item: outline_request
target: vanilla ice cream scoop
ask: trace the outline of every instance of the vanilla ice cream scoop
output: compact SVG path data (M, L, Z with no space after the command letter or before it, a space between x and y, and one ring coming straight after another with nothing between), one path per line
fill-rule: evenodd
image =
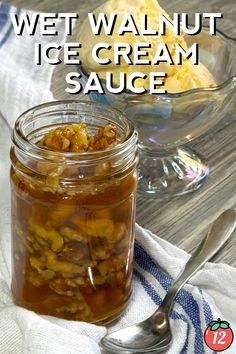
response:
M143 65L127 64L125 60L121 60L120 65L114 64L114 43L127 43L132 46L136 43L149 43L150 47L148 50L148 59L152 60L160 43L165 43L168 47L170 53L173 59L177 43L183 47L181 48L188 49L183 34L177 35L172 29L167 26L165 35L144 35L132 33L126 33L122 35L117 34L119 28L125 14L132 14L133 18L138 29L141 27L141 14L146 14L148 18L148 29L159 32L159 27L160 15L164 16L171 21L170 17L160 6L156 0L108 0L93 12L96 17L100 13L104 13L108 17L113 13L117 14L114 30L112 35L107 35L102 27L101 34L96 36L92 32L88 17L84 21L81 26L78 35L78 40L81 44L83 49L80 53L80 57L82 64L88 72L96 72L101 79L106 79L106 71L113 72L115 83L119 83L120 77L120 73L125 72L128 76L135 72L144 72L147 76L147 80L136 80L135 87L143 86L147 91L149 88L149 79L148 74L151 72L165 72L167 76L164 87L171 93L180 92L200 87L210 87L215 85L215 81L209 71L202 64L198 65L193 65L191 59L184 59L182 65L171 65L165 62L161 62L155 65L149 64ZM92 50L96 44L102 42L107 43L112 47L108 50L104 49L100 51L99 56L101 59L105 58L110 59L110 63L106 65L102 65L96 62L92 55ZM130 57L133 62L133 54L131 53Z

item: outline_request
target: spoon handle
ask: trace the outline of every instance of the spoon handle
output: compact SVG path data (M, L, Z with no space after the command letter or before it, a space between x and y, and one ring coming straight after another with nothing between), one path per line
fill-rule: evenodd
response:
M222 248L233 232L236 225L236 210L231 209L224 212L216 219L209 229L207 235L201 243L197 249L188 261L185 266L183 270L169 289L161 305L157 311L152 315L152 319L161 312L167 314L169 313L173 306L175 298L178 292L189 279L193 275Z

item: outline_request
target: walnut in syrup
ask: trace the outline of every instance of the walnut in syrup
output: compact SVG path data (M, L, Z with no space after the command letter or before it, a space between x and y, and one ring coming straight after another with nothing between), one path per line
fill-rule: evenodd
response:
M130 293L130 280L132 272L128 259L132 245L132 228L133 192L136 186L136 178L132 172L119 180L106 179L112 167L110 162L101 162L94 167L94 178L105 178L100 187L96 189L93 184L85 182L84 187L74 194L69 189L60 194L58 190L59 177L76 177L79 173L77 165L67 167L53 165L46 161L37 162L37 170L47 176L44 184L37 184L15 172L13 174L13 181L16 188L20 187L14 198L18 210L22 210L22 217L15 216L18 225L13 229L16 235L15 242L15 261L18 267L21 260L25 275L24 279L17 272L16 276L24 282L24 293L14 294L18 304L31 303L31 308L35 311L69 319L95 322L108 318L118 308L124 306ZM65 125L49 132L39 141L38 145L46 150L67 153L83 153L103 150L116 145L119 141L115 127L110 124L98 129L95 134L91 134L89 127L85 123ZM42 299L35 303L36 296Z

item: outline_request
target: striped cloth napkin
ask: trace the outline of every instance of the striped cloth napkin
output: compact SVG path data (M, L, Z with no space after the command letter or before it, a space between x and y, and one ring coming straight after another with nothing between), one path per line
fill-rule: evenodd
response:
M48 37L41 38L37 32L35 37L29 36L18 37L14 34L8 12L17 12L20 16L20 10L0 2L0 90L1 94L0 107L0 177L1 195L0 214L1 219L0 228L0 353L5 354L75 354L92 354L101 353L99 341L107 332L106 327L80 322L67 321L47 316L41 316L14 305L12 301L10 287L11 272L10 235L10 193L8 181L10 134L10 130L17 116L26 109L36 104L53 99L50 89L50 84L52 73L52 66L47 65L39 67L34 66L31 58L33 54L33 45L35 41L53 41ZM223 264L213 264L209 263L191 279L189 283L179 292L171 317L170 322L173 333L173 341L167 353L172 354L196 354L213 353L204 342L204 332L209 322L218 318L229 321L232 328L236 334L236 300L235 296L236 286L236 269ZM154 235L136 224L135 262L134 267L133 292L129 305L116 325L110 327L108 331L113 331L140 321L151 315L162 300L173 281L179 273L189 257L187 253ZM62 25L59 20L57 42L62 42L66 39L59 29ZM236 348L235 342L225 353L235 354Z

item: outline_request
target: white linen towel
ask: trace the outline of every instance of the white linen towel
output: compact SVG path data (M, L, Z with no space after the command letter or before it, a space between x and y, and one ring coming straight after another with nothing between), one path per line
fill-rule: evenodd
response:
M41 316L14 305L12 301L10 287L11 270L10 229L10 194L8 178L9 160L8 155L10 143L10 128L19 114L33 105L54 99L50 90L50 84L53 66L46 65L39 67L34 66L32 58L33 54L33 46L35 41L50 41L50 37L41 38L37 32L35 37L26 36L18 37L13 32L8 12L16 12L20 15L21 10L0 3L0 150L0 184L1 192L0 215L0 346L0 354L93 354L100 353L99 341L107 332L107 328L80 322L67 321L47 316ZM236 334L236 300L235 296L236 288L236 269L223 264L213 264L209 263L191 279L189 283L178 294L170 322L173 333L173 341L167 354L201 354L213 352L204 343L203 335L208 323L214 319L220 318L229 321L232 328ZM130 303L118 323L108 330L112 331L138 322L149 316L161 302L172 282L176 277L189 257L188 254L154 235L136 224L135 263L133 286L133 292ZM65 38L60 31L61 24L59 20L58 25L59 33L58 42L63 42ZM224 352L235 354L236 350L236 344Z

